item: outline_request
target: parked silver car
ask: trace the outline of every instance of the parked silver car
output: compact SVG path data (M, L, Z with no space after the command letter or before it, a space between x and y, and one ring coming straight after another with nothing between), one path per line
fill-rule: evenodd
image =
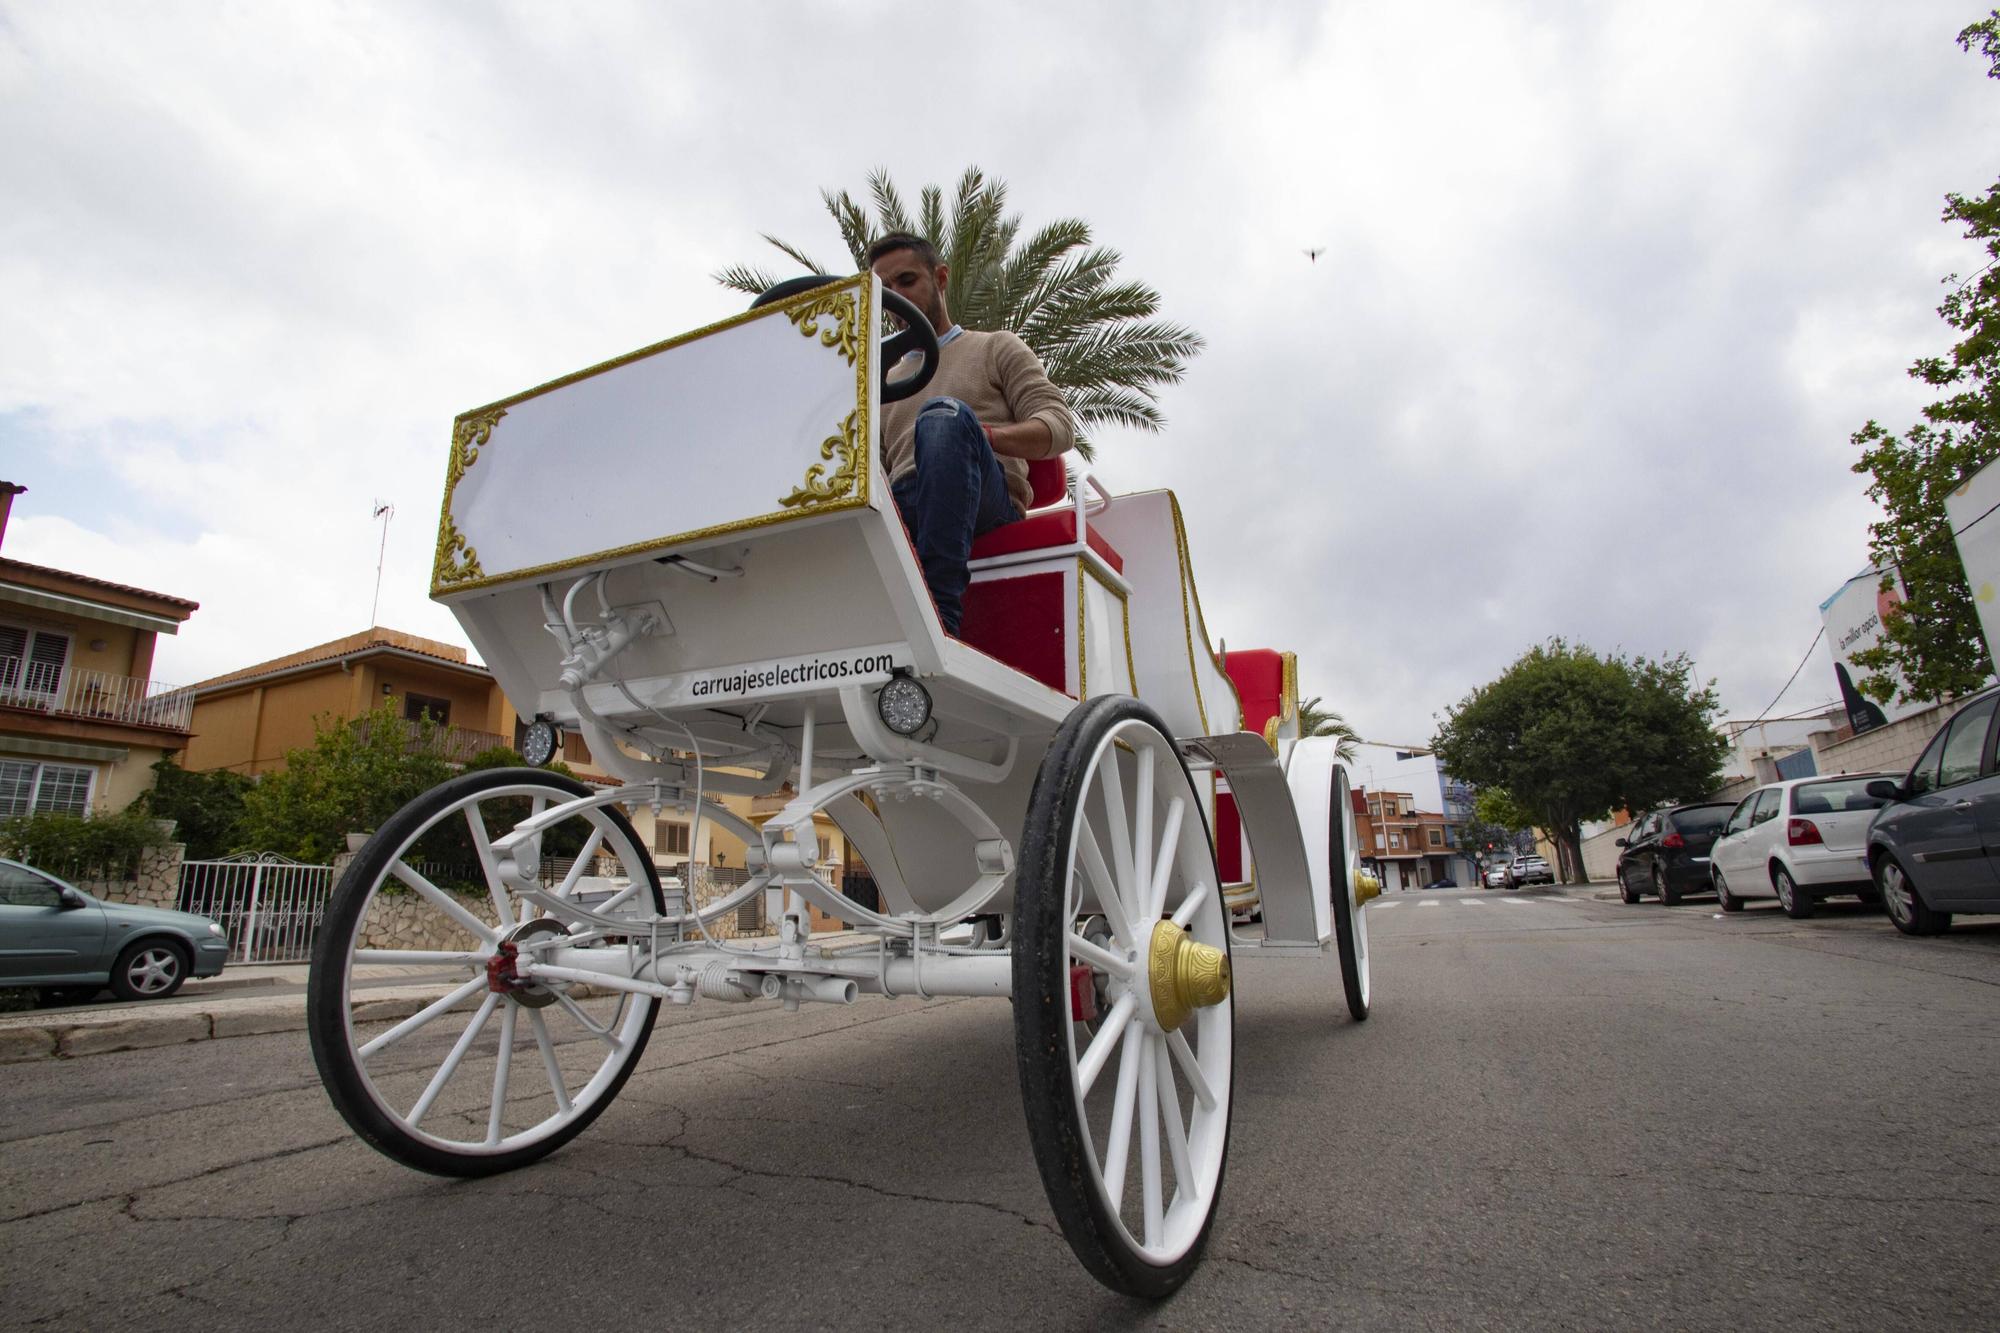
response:
M92 896L55 877L13 860L0 859L0 987L62 988L91 993L108 985L120 999L131 1000L164 998L176 992L189 976L208 977L221 973L229 950L225 932L217 922L194 914L108 902Z

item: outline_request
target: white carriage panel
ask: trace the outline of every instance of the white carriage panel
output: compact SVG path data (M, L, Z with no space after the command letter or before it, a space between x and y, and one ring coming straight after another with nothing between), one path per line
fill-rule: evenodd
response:
M1202 619L1178 505L1170 491L1152 491L1119 496L1089 520L1124 557L1124 577L1133 589L1129 600L1132 652L1138 696L1158 711L1177 737L1228 733L1241 727L1241 708L1235 690L1218 661Z
M1334 891L1344 891L1345 867L1333 863L1333 833L1342 817L1339 801L1346 794L1338 779L1337 739L1316 736L1289 745L1286 760L1286 775L1302 832L1311 881L1315 929L1319 940L1326 941L1332 934L1331 897Z
M606 364L458 419L432 593L440 595L798 518L868 503L876 432L870 367L877 342L873 278L859 276Z
M1077 559L1079 597L1082 604L1078 697L1093 697L1108 694L1135 694L1128 612L1125 595L1102 578L1086 559Z

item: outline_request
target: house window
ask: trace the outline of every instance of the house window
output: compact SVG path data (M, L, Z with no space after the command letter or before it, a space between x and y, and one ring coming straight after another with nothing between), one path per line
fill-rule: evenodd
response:
M1400 833L1391 832L1389 835L1389 844L1392 849L1400 849L1402 845Z
M82 815L88 813L94 769L87 767L0 760L0 817L50 812Z
M449 723L451 706L449 700L409 692L405 697L403 716L405 720L416 721L427 715L434 724L445 725Z
M655 834L655 851L660 854L685 856L689 854L690 825L662 820L656 821Z
M69 637L65 633L0 624L0 701L46 704L59 692L70 644Z
M1431 847L1442 847L1444 842L1441 830L1434 828L1427 830L1428 843Z

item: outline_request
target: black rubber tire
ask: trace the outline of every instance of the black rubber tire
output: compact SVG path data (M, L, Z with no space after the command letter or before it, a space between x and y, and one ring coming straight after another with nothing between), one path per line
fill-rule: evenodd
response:
M1682 899L1682 891L1655 865L1651 872L1652 890L1664 906L1678 906Z
M1641 893L1632 887L1625 871L1622 866L1617 873L1618 885L1622 901L1628 905L1637 905L1641 900Z
M1132 1247L1095 1187L1071 1075L1068 984L1064 966L1065 912L1074 818L1091 757L1110 728L1128 718L1146 721L1171 743L1172 734L1154 710L1131 696L1104 695L1076 706L1060 726L1038 770L1029 799L1017 869L1014 938L1011 961L1017 1066L1029 1138L1053 1214L1079 1262L1106 1287L1126 1295L1158 1301L1174 1293L1198 1265L1208 1241L1226 1174L1227 1138L1206 1221L1186 1253L1171 1265L1153 1265ZM1213 859L1213 841L1204 810L1201 816ZM1233 1120L1233 1069L1228 1106Z
M1742 911L1745 905L1744 900L1735 896L1728 888L1722 872L1711 868L1711 879L1721 910L1726 913L1737 913Z
M1346 870L1347 854L1344 825L1338 806L1345 786L1336 772L1333 788L1336 808L1329 812L1329 874L1339 874L1345 882L1333 886L1332 903L1337 948L1345 997L1350 1015L1356 1022L1365 1021L1370 1013L1370 995L1363 989L1357 936L1351 877Z
M1811 893L1799 888L1793 876L1780 864L1772 868L1771 876L1781 907L1790 919L1809 919L1816 913L1817 902Z
M543 769L507 768L461 774L419 795L392 815L363 847L330 895L315 944L307 996L308 1032L316 1064L331 1101L357 1135L386 1156L420 1171L467 1179L500 1173L531 1163L567 1144L609 1107L642 1058L661 1001L634 995L631 1002L648 1007L647 1020L633 1040L630 1056L600 1096L565 1125L539 1141L508 1152L476 1155L453 1152L412 1137L377 1105L348 1043L346 994L343 987L345 955L371 891L399 850L442 810L476 792L533 783L583 797L594 793L585 783ZM644 848L623 812L612 806L604 811L633 848ZM662 888L645 857L654 912L666 910Z
M176 994L188 977L190 966L190 953L179 941L155 937L133 941L120 951L112 969L108 986L118 999L126 1001L164 999ZM138 959L154 955L158 965L170 970L171 978L162 988L153 990L143 990L127 975Z
M1915 937L1935 936L1949 929L1952 919L1951 914L1937 911L1926 905L1921 894L1894 857L1878 848L1871 856L1876 882L1884 903L1884 908L1892 923L1901 933ZM1890 881L1897 881L1909 890L1909 903L1905 905L1895 883Z

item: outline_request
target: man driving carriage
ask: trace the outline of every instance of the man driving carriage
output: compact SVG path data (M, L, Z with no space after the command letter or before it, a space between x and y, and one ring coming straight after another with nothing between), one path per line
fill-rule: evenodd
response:
M891 232L866 250L867 263L886 289L905 297L930 320L939 338L938 365L927 397L888 404L883 412L882 459L900 513L909 531L946 633L958 634L974 538L1025 515L1030 498L1027 463L1064 453L1074 445L1074 422L1063 398L1033 351L1015 333L968 331L951 320L945 294L949 270L930 241L907 232Z

